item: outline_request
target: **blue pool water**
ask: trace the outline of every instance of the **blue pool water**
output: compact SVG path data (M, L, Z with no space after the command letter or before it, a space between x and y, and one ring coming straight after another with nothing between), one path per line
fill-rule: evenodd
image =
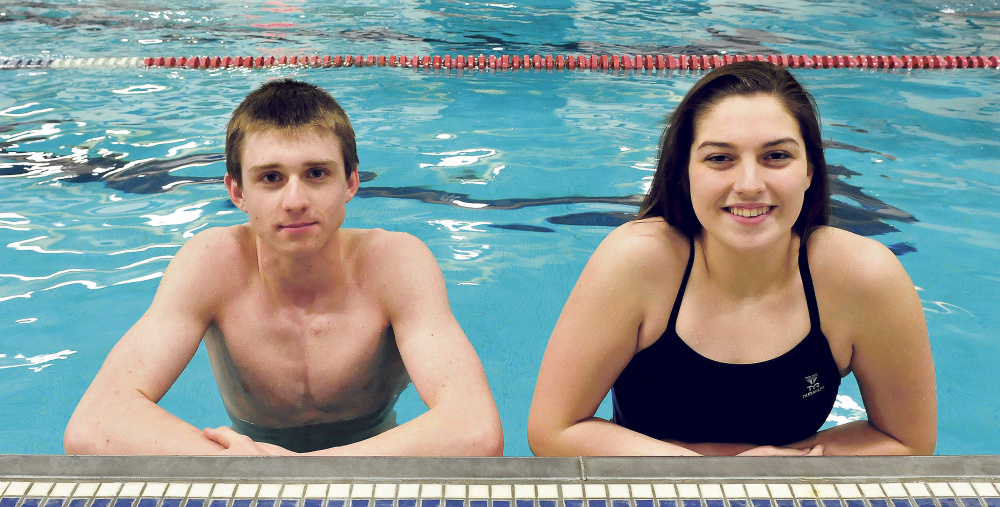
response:
M697 79L697 73L495 72L420 71L374 67L345 69L188 70L154 69L0 70L0 453L59 453L66 420L110 348L148 306L160 275L181 244L201 229L244 222L221 186L224 127L230 111L247 92L267 79L291 75L324 86L339 99L354 121L365 179L361 194L349 206L348 227L381 227L413 233L429 245L444 271L454 312L481 356L505 426L507 455L529 455L525 433L528 406L545 343L568 293L594 247L631 212L650 178L664 116ZM0 58L361 54L770 54L1000 54L1000 5L995 1L956 4L919 0L901 6L893 2L715 2L554 1L517 4L491 2L344 2L266 1L88 2L61 0L0 7ZM1000 164L1000 78L996 69L884 72L839 69L796 71L819 102L833 173L837 223L893 247L921 292L929 327L939 383L940 454L1000 454L1000 226ZM202 351L161 404L198 427L229 424ZM857 385L848 378L829 424L865 417ZM410 389L397 407L403 420L419 414L422 404ZM760 419L781 414L735 414Z

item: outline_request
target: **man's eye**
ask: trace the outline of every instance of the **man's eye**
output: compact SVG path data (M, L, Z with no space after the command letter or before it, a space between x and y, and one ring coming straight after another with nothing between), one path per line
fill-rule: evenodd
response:
M319 178L323 177L326 173L326 171L321 169L313 169L310 174L312 178Z
M262 176L262 180L266 182L272 183L278 181L279 179L278 175L273 173L269 173Z

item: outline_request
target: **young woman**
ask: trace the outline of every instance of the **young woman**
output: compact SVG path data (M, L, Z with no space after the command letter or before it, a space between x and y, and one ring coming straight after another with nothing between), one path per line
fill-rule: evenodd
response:
M613 231L596 250L578 280L555 327L542 362L528 423L529 444L536 455L712 455L931 454L936 442L936 394L933 365L922 306L912 282L894 255L878 242L827 226L829 191L817 112L812 98L786 69L764 62L745 62L720 67L699 81L676 108L662 137L658 167L637 219ZM818 431L833 408L841 378L852 371L857 379L869 419ZM610 389L614 400L613 422L593 416Z

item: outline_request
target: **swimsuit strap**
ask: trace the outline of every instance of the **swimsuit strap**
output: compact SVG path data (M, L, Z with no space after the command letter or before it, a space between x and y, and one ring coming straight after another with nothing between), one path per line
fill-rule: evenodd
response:
M695 255L695 247L694 240L690 239L690 250L689 259L673 306L668 321L666 330L671 331L676 329L676 322L683 297L693 266ZM677 334L674 330L673 334L676 336Z
M810 319L812 327L818 329L820 324L818 305L816 300L814 288L808 264L807 246L808 236L806 236L801 239L799 254L799 269L807 302Z

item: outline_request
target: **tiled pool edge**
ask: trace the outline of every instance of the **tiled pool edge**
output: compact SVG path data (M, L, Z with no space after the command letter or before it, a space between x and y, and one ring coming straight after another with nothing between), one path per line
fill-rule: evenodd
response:
M1000 455L907 457L734 458L412 458L378 457L350 458L271 457L131 456L0 455L0 480L47 479L129 480L133 479L186 480L193 479L271 481L329 481L336 480L381 482L408 481L473 481L478 483L535 482L683 481L750 482L778 479L784 482L810 481L945 480L967 480L1000 481Z

